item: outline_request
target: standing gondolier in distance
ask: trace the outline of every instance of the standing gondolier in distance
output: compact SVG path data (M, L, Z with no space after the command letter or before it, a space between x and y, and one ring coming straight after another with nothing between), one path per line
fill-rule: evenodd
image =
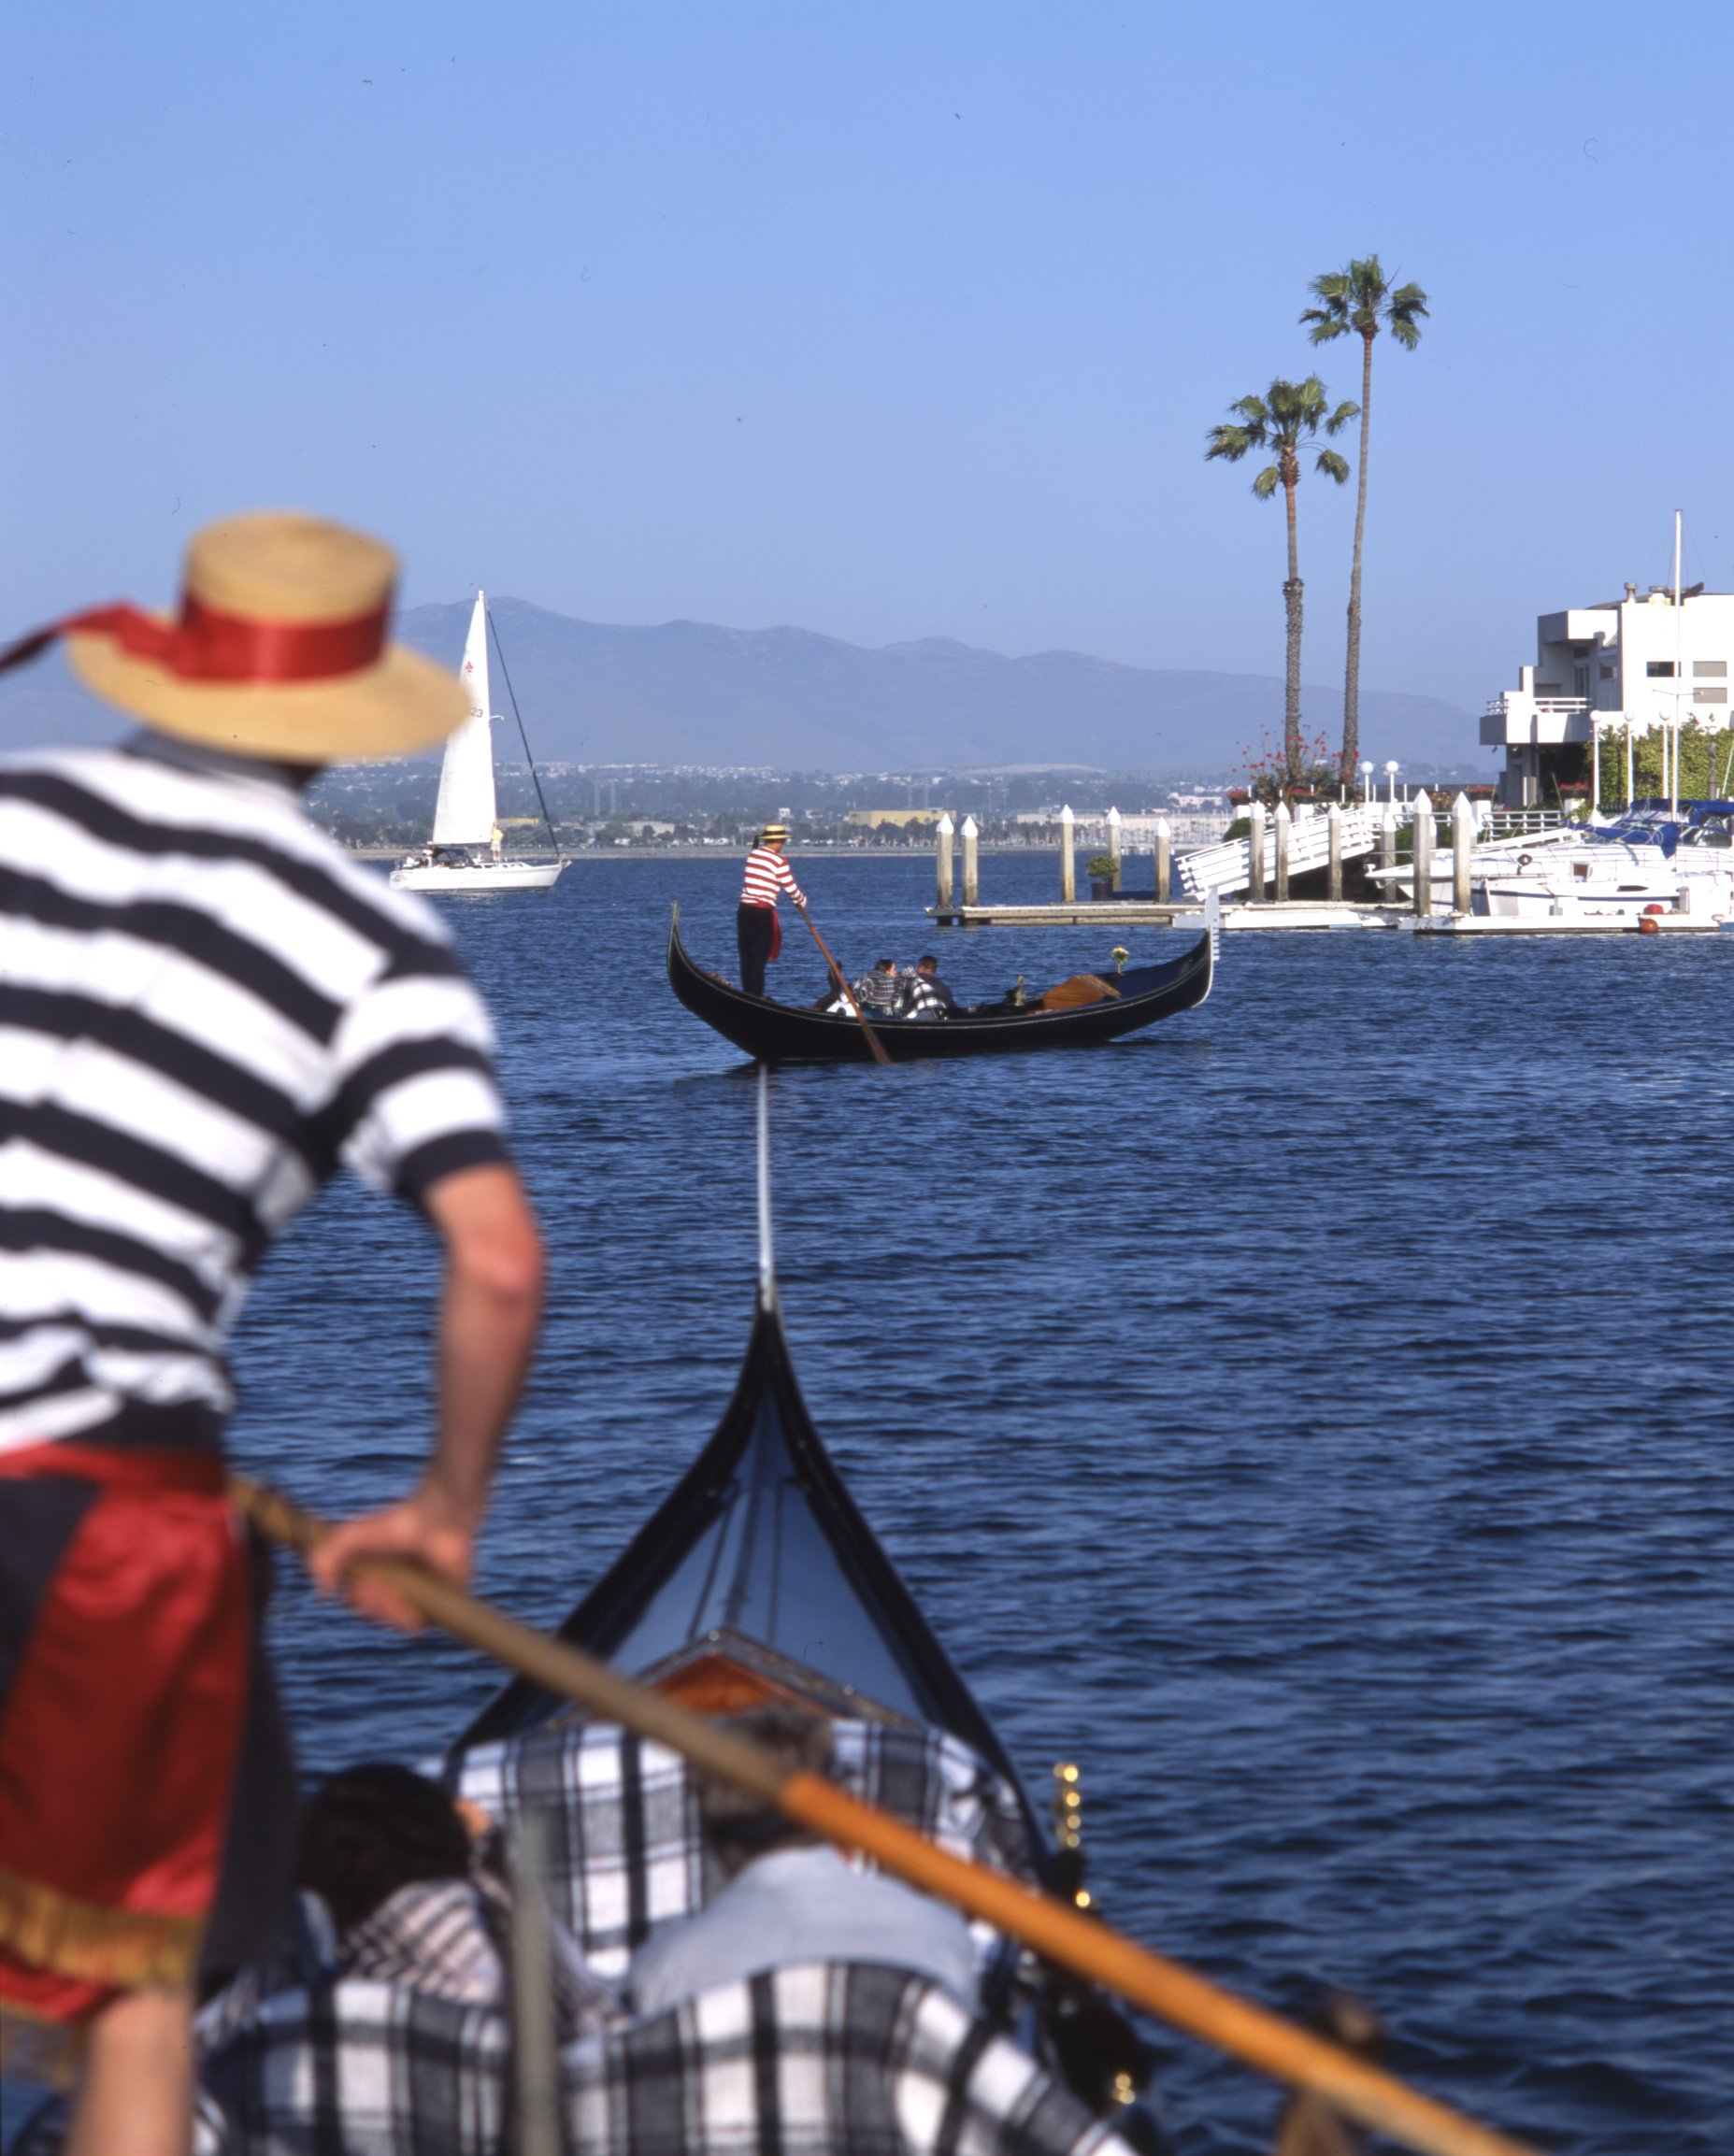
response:
M255 1958L271 1941L286 1878L294 1765L252 1627L247 1549L224 1494L225 1336L264 1252L339 1163L418 1208L444 1245L436 1432L426 1473L408 1498L338 1530L316 1561L323 1586L365 1551L407 1555L462 1583L537 1324L539 1238L504 1146L487 1017L432 911L348 858L306 819L300 794L326 761L405 752L441 739L466 717L457 680L386 639L396 562L378 541L311 518L268 512L211 525L193 539L177 618L110 606L64 620L0 655L10 666L61 635L84 683L146 724L122 747L0 758L0 2060L78 2081L68 2156L183 2156L191 2127L190 2007L196 1972ZM352 1598L376 1615L414 1623L389 1591L357 1585Z
M764 997L766 966L778 956L781 946L777 893L786 892L794 904L804 910L808 901L794 878L782 850L790 835L785 825L770 823L762 828L757 844L747 859L738 915L738 939L742 989L749 994Z

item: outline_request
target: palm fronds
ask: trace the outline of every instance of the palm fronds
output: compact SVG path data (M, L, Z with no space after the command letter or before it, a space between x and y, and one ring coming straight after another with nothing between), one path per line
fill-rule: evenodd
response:
M1269 447L1278 453L1278 464L1254 482L1254 492L1265 499L1283 478L1282 463L1297 456L1302 442L1321 430L1332 436L1359 414L1360 406L1346 400L1331 409L1325 386L1315 374L1297 383L1277 377L1263 396L1252 394L1236 401L1229 408L1239 419L1212 426L1207 433L1206 458L1238 462L1254 449Z
M1345 269L1323 274L1313 279L1310 289L1320 304L1305 309L1298 320L1309 328L1311 340L1318 344L1354 332L1369 341L1387 327L1397 342L1411 350L1420 342L1419 321L1428 315L1426 292L1412 281L1393 289L1388 283L1377 254L1352 260Z

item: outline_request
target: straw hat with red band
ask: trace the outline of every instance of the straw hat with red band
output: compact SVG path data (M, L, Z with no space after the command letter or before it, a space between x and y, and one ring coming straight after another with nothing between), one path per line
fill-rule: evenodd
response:
M388 548L363 534L305 515L273 511L247 514L207 526L189 544L179 616L161 617L125 605L93 609L63 620L0 654L0 668L21 662L64 635L73 669L96 694L167 734L253 758L306 763L400 754L442 739L467 716L468 695L451 673L386 639L397 560Z

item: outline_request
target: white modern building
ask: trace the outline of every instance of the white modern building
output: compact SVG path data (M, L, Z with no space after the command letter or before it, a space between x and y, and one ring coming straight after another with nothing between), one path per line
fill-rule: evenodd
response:
M1712 729L1728 725L1734 662L1734 593L1707 593L1698 585L1684 591L1676 607L1670 588L1654 586L1642 598L1629 582L1623 599L1542 615L1537 621L1537 663L1519 668L1519 685L1491 701L1482 721L1481 742L1507 750L1498 794L1505 807L1529 807L1551 801L1555 788L1572 783L1594 784L1590 741L1609 728L1642 735L1660 723L1671 726L1694 721Z

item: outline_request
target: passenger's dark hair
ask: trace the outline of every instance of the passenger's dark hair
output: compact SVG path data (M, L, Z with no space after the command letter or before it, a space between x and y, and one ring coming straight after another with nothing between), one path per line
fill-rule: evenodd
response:
M895 971L896 962L894 958L882 957L875 961L875 970L887 971Z
M918 968L932 967L937 971L937 958L931 954L924 954L917 960Z
M436 1783L398 1764L370 1763L333 1776L304 1803L297 1824L294 1883L317 1892L326 1904L339 1933L349 1930L407 1884L466 1877L470 1863L470 1838L449 1793Z
M705 1776L698 1784L701 1819L709 1845L724 1871L732 1876L756 1857L778 1848L814 1843L819 1837L794 1824L774 1807L766 1806L763 1798ZM834 1749L831 1726L823 1717L792 1707L766 1707L724 1719L721 1724L774 1758L785 1775L802 1771L825 1776L830 1770Z

